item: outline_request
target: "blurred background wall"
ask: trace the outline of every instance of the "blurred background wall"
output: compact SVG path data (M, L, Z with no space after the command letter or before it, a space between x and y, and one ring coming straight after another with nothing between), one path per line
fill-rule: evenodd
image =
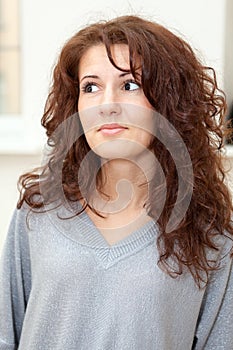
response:
M19 175L40 164L42 156L42 151L45 140L40 121L50 82L52 69L61 48L65 41L85 24L101 19L110 18L125 14L138 14L157 21L183 37L194 47L205 64L213 66L216 70L220 86L225 89L229 103L233 98L233 51L231 43L233 32L233 6L231 0L197 0L193 1L179 0L146 0L142 1L136 0L108 0L97 0L88 2L73 0L43 0L39 1L21 0L0 0L0 193L1 197L0 206L0 249L7 230L10 218L15 207L18 195L16 184ZM228 156L227 163L233 162L233 152L229 145L227 152ZM14 96L15 105L11 108L9 103L5 102ZM9 84L5 82L1 70L8 74ZM11 18L8 27L6 18Z

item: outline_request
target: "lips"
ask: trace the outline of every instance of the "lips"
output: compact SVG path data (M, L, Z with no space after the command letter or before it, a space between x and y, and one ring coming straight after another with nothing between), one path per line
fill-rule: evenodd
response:
M117 134L127 129L128 129L128 128L118 124L114 123L110 124L105 124L101 126L98 130L99 131L106 135L112 135Z

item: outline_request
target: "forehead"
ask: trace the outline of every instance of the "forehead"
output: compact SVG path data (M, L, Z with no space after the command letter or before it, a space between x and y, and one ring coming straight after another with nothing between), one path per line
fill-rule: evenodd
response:
M105 69L112 68L116 69L111 63L108 57L106 49L104 45L100 44L101 45L96 45L89 48L84 54L81 59L79 63L79 73L91 69ZM117 66L124 69L129 69L129 50L127 44L115 44L111 46L111 51L112 57Z

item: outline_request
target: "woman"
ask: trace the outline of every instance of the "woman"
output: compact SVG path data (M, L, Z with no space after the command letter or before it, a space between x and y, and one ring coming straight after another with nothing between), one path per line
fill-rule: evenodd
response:
M7 237L1 263L0 320L0 349L36 350L41 349L63 350L156 349L231 349L233 341L233 285L231 269L231 259L233 229L231 218L232 205L230 195L224 183L224 174L221 156L225 107L224 94L218 89L214 70L202 66L187 43L159 25L135 16L124 16L105 22L96 23L81 30L64 45L54 72L54 80L46 105L42 123L47 132L49 146L44 166L20 177L21 195Z

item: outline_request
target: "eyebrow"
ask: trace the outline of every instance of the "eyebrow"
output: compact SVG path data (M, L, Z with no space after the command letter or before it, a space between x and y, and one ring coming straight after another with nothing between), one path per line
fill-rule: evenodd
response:
M96 75L85 75L80 81L81 83L84 79L88 78L89 80L90 78L93 79L100 79L100 77ZM130 72L123 72L125 73L121 73L119 76L119 78L123 77L127 75L132 75L132 73Z

